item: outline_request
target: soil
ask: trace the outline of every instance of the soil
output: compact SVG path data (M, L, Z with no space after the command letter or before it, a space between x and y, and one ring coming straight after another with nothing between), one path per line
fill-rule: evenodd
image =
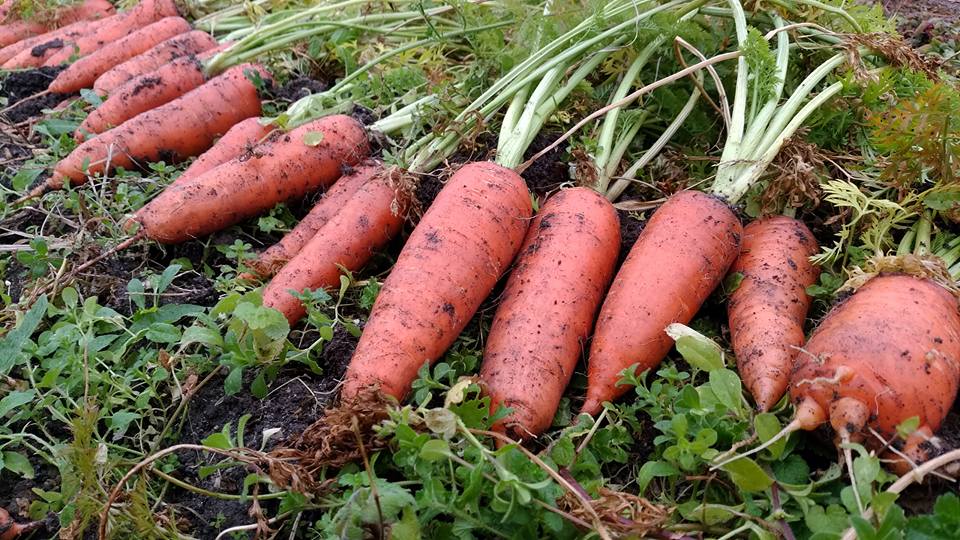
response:
M882 3L888 14L896 16L898 20L898 30L916 46L922 46L936 39L943 41L948 40L955 40L960 38L960 32L956 23L960 20L960 4L955 0L883 0Z
M14 106L3 114L4 119L11 123L18 123L39 115L43 109L54 107L70 95L64 94L48 94L38 97L32 97L48 88L50 82L65 68L61 67L44 67L40 68L11 73L0 81L0 95L8 99L7 107Z
M330 87L324 82L312 79L308 77L296 77L287 82L286 84L276 89L272 92L272 96L276 101L287 104L294 102L309 95L325 91Z
M10 181L12 177L28 159L32 158L32 146L15 130L0 123L0 182L6 187L10 187Z
M646 222L633 217L629 211L618 210L618 215L620 224L621 246L617 265L618 269L623 262L645 226Z
M238 418L246 414L251 414L244 433L244 445L253 448L261 448L262 430L280 427L282 431L267 441L266 451L289 438L294 438L315 421L332 400L337 386L355 349L357 340L341 327L336 327L333 338L320 353L318 362L328 370L321 376L295 369L282 371L264 400L257 399L247 389L255 374L247 372L242 392L232 396L224 395L223 377L217 377L201 389L191 401L181 435L180 443L198 443L230 422L235 431ZM191 521L191 534L199 538L213 538L223 528L252 522L248 513L249 503L214 499L176 488L166 499L181 508L181 515ZM182 453L180 457L180 467L174 475L202 488L227 493L239 493L245 476L250 472L240 468L225 469L202 480L198 476L200 466L215 463L219 460L194 453ZM317 335L304 336L305 344L315 340ZM272 512L275 505L263 504Z
M563 160L562 144L534 162L521 174L531 191L538 196L542 196L559 188L562 184L570 181L567 165ZM530 158L558 139L563 133L558 131L541 131L534 139L524 155L525 160Z
M34 468L35 476L31 479L24 479L6 470L0 471L0 484L4 489L0 490L0 507L4 508L18 523L25 523L30 521L28 514L30 502L36 499L36 495L31 491L36 488L48 491L57 491L60 485L60 479L57 469L43 461L38 456L27 455ZM56 514L51 513L43 519L44 527L40 529L41 533L35 533L33 537L41 537L45 531L48 537L59 529L59 523Z

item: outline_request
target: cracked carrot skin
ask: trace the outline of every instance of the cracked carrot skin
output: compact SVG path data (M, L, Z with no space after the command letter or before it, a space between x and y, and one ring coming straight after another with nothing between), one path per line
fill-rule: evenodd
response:
M960 376L960 313L955 295L931 280L902 274L882 274L870 280L828 314L807 342L797 361L790 382L790 397L798 410L813 411L804 414L803 429L813 429L828 421L836 428L849 432L854 441L865 441L869 447L876 448L879 441L868 432L870 427L889 440L896 437L898 425L914 416L920 418L918 433L903 449L915 461L924 461L934 448L925 440L938 430L956 398ZM846 416L861 418L859 422L838 422L850 408L862 408L863 414ZM909 465L902 460L894 469L909 470ZM833 406L842 400L844 407Z
M172 61L185 56L199 54L217 47L217 41L207 33L199 30L192 30L163 41L152 48L111 68L96 79L92 88L100 95L108 95L135 77L154 71Z
M549 428L594 324L598 309L612 278L620 247L619 220L615 209L603 196L589 188L574 188L561 191L548 199L532 222L516 264L509 277L487 339L480 375L481 381L492 399L491 407L502 405L514 410L498 427L517 439L525 439L538 435Z
M49 187L58 189L65 182L76 184L84 183L89 175L106 172L107 168L125 167L129 168L140 162L164 161L177 162L200 154L238 122L261 114L261 103L255 86L248 77L247 71L256 71L266 78L268 73L261 67L251 63L234 67L200 87L169 103L141 114L81 144L56 165Z
M144 52L167 39L191 31L190 23L181 17L166 17L127 35L79 59L61 72L49 86L49 91L57 93L72 93L92 86L98 77L115 66Z
M739 253L742 229L739 219L723 201L711 195L695 191L684 191L674 195L653 214L616 276L601 309L588 358L588 389L582 411L595 416L605 401L611 401L629 391L629 386L617 385L622 371L635 364L637 373L656 368L673 345L673 341L664 330L671 323L687 324L725 275Z
M33 21L17 20L8 22L0 26L0 47L6 47L17 43L29 38L47 33L61 27L75 23L92 21L106 17L115 13L114 7L108 0L85 0L83 3L59 7L51 18L40 21Z
M83 141L87 134L95 134L104 132L140 114L162 106L173 101L202 86L207 80L202 61L207 54L214 54L217 48L198 55L191 55L175 59L154 71L134 78L124 84L114 92L96 109L90 113L75 133L75 140Z
M514 171L490 162L476 162L465 165L452 176L410 236L382 287L346 374L342 394L344 399L351 400L366 388L377 387L386 394L401 398L407 394L419 368L426 362L435 362L449 348L509 266L522 244L532 211L530 196L523 179Z
M761 411L769 411L786 392L795 357L805 340L804 325L811 301L805 289L817 281L820 271L809 259L820 250L811 232L801 221L785 216L773 216L756 220L745 227L741 252L731 271L742 275L742 280L727 302L732 345L740 375Z
M207 235L267 211L278 203L303 196L328 186L339 178L344 167L355 165L370 154L365 128L358 122L347 115L332 115L307 123L286 133L277 133L248 156L236 158L202 174L165 190L132 217L133 221L140 223L147 237L163 243L176 243ZM319 133L321 141L313 147L303 140L309 133Z
M359 271L371 257L402 230L409 196L400 190L380 163L371 163L363 166L355 176L365 176L369 179L361 185L342 206L274 277L263 291L263 305L280 310L292 325L306 314L303 303L290 292L303 292L307 289L332 289L339 286L343 267L351 272Z
M253 260L245 263L259 277L270 277L274 275L299 253L314 237L325 224L335 217L357 191L370 180L384 172L382 165L363 163L337 180L315 204L304 218L278 242L265 250Z

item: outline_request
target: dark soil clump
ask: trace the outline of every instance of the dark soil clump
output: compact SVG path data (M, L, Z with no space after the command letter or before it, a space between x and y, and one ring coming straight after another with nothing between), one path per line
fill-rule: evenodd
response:
M620 226L621 244L620 252L617 265L618 268L623 262L644 228L646 222L633 217L630 213L622 210L617 210L618 214Z
M277 101L289 104L307 96L325 91L329 87L326 83L312 79L308 77L298 77L291 80L284 85L273 90L273 98Z
M569 181L569 175L566 163L563 160L562 144L546 154L533 163L521 174L531 191L538 195L543 195L559 188L561 184ZM554 142L561 134L556 132L545 131L537 134L524 155L524 159L528 159Z
M15 132L12 130L0 129L0 181L6 187L11 187L10 181L25 161L32 157L32 147Z
M369 126L378 120L378 118L374 113L374 111L360 105L354 105L353 109L349 115L365 126Z
M418 179L416 190L416 195L417 203L421 211L426 211L435 199L444 186L444 185L438 177L432 174L427 175L421 175Z
M218 377L201 389L192 399L180 443L198 443L208 436L221 430L226 423L230 422L235 433L238 418L246 414L251 414L244 433L244 444L251 448L260 448L263 429L282 428L267 442L266 449L272 448L285 439L295 437L316 420L332 399L337 380L336 376L320 376L282 372L264 400L256 399L248 390L252 375L245 376L244 389L234 396L224 395L223 378ZM213 538L221 530L233 526L253 522L248 513L250 502L229 501L213 499L184 490L175 489L166 500L180 507L180 515L190 521L192 534L199 538ZM202 480L199 477L199 467L219 462L219 458L192 452L180 455L180 468L172 474L194 485L220 492L237 494L241 491L244 478L250 471L237 467L222 470ZM339 344L338 331L327 348L342 352L348 349L352 354L352 346ZM263 503L268 509L274 506Z
M28 99L45 90L53 79L65 68L62 67L41 67L41 68L16 72L10 74L0 81L0 94L8 99L8 106L17 105L4 114L6 120L12 123L18 123L40 114L43 109L53 107L66 98L67 94L46 94L37 98Z

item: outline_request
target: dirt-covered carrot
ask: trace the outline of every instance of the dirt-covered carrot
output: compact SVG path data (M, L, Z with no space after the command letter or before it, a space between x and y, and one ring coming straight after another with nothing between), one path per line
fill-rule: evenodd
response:
M615 209L602 195L589 188L575 188L562 191L548 199L531 225L514 269L509 278L487 340L480 376L495 405L501 404L515 410L503 423L511 437L522 439L539 434L550 426L563 393L583 352L598 309L612 277L620 246L619 222Z
M292 295L290 291L302 292L308 289L333 288L338 286L344 268L349 271L359 271L373 254L399 233L404 222L409 195L399 182L394 181L393 175L378 162L359 166L353 176L362 176L368 179L348 199L341 209L323 225L312 238L274 277L263 292L263 305L281 311L292 325L305 315L305 309L301 301Z
M127 11L113 16L109 20L108 24L101 25L94 32L80 36L71 42L65 44L63 48L46 58L42 65L51 66L59 65L67 62L75 55L83 57L144 27L165 18L179 15L177 8L173 0L141 0L141 2Z
M630 388L618 385L621 371L634 364L638 364L638 372L655 368L672 345L664 330L668 323L688 323L739 254L742 226L729 205L736 204L758 180L785 142L815 110L841 90L842 82L834 83L804 103L815 87L844 61L839 53L809 74L785 102L780 104L788 68L789 34L779 31L774 76L764 83L759 76L752 77L749 64L744 56L738 57L736 90L723 154L710 194L683 192L670 198L655 214L644 230L615 279L601 312L590 351L587 396L583 411L592 414L599 412L603 402L621 395ZM748 38L746 18L739 2L730 2L739 44L745 48ZM776 25L785 26L784 20L774 15ZM630 95L636 98L644 93L642 89Z
M207 82L200 57L191 55L176 59L152 72L133 78L115 91L83 121L75 134L76 140L83 140L88 133L101 133L147 111L154 109L177 99Z
M38 521L26 523L17 523L4 508L0 507L0 540L16 540L22 536L43 527L43 522Z
M39 57L54 49L61 48L66 41L73 39L85 33L91 32L99 26L110 20L114 16L107 16L102 19L91 21L79 21L40 35L22 40L6 46L0 49L0 68L7 70L39 66L43 60L30 59L31 56Z
M217 42L208 33L197 30L193 30L166 40L143 53L113 67L98 78L93 85L94 90L101 95L107 95L137 76L149 73L178 58L203 52L217 47Z
M0 25L0 47L5 47L30 37L40 35L61 27L80 21L91 21L111 15L116 11L113 6L108 0L86 0L79 4L71 5L58 9L55 13L40 20L29 21L17 20Z
M418 369L425 363L436 361L454 341L507 268L522 244L531 213L531 202L523 179L512 170L490 162L476 162L465 165L452 176L412 233L381 290L347 372L342 393L345 399L350 399L366 388L377 384L384 393L401 398L407 394Z
M588 366L589 383L583 411L596 415L604 401L612 400L629 390L628 386L617 386L621 371L637 363L637 373L657 366L674 343L663 330L671 323L687 324L721 280L738 255L742 228L738 218L723 201L711 195L693 191L684 191L673 196L653 214L618 273L603 304L592 343Z
M176 16L161 19L108 44L73 63L59 74L50 85L49 90L56 93L72 93L84 88L90 88L99 77L111 68L144 52L167 39L191 31L190 23L181 17Z
M768 411L785 393L795 357L805 338L803 327L811 300L805 289L815 283L819 275L819 268L808 260L819 251L813 235L801 221L785 216L774 216L754 221L745 227L741 252L731 271L742 275L739 287L729 296L728 313L732 344L740 375L761 411Z
M140 223L146 236L159 242L174 243L209 234L266 211L280 202L303 196L333 183L341 174L342 167L355 165L369 154L367 135L362 125L349 116L335 115L325 117L285 133L278 133L275 138L259 146L256 152L245 159L235 159L164 191L134 215L133 220Z
M263 251L253 260L245 264L260 277L267 278L274 275L289 261L294 258L325 224L331 220L347 203L355 192L374 176L384 173L382 167L362 165L339 179L315 204L303 219L277 243Z
M262 124L259 117L252 117L238 123L232 127L207 151L200 156L176 179L172 185L177 185L206 172L226 162L252 151L255 145L257 144L273 130L272 126Z
M890 439L895 438L898 425L912 417L920 417L920 426L916 437L922 440L937 431L955 399L960 381L960 313L955 295L933 280L909 275L882 274L869 281L829 313L806 344L790 381L790 395L797 408L796 419L800 429L813 429L829 421L838 435L875 444L879 442L864 431L869 427ZM924 461L918 441L907 440L914 461Z
M258 72L262 78L268 76L260 66L248 64L236 67L176 100L137 116L119 126L81 144L55 166L54 173L43 190L60 188L66 181L76 185L85 182L88 174L93 175L118 167L130 167L141 160L148 161L164 160L176 162L202 153L234 125L244 119L261 115L261 105L257 89L247 72Z

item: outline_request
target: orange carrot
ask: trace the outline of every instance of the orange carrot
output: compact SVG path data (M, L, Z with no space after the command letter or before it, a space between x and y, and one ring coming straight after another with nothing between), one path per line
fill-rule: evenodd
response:
M74 39L83 34L92 32L98 27L110 21L115 15L92 21L79 21L49 32L13 43L0 49L0 68L7 70L38 66L43 62L32 57L39 57L46 54L52 54L51 50L62 48L66 41Z
M143 0L128 11L113 16L105 20L106 24L100 25L91 33L79 36L48 56L44 56L43 66L54 66L66 63L75 55L83 57L152 23L167 17L178 16L178 10L173 0Z
M356 175L369 178L342 207L282 269L265 288L263 294L263 305L281 311L292 325L305 315L305 309L301 301L292 295L290 291L303 292L307 289L331 289L337 287L344 268L351 272L360 270L373 254L399 233L403 226L408 199L407 194L392 181L391 173L377 163L370 163L359 167Z
M50 86L49 91L57 93L72 93L91 86L102 74L123 61L128 60L146 51L169 38L188 32L191 28L190 23L180 17L166 17L127 35L105 46L78 60L60 73Z
M111 68L96 80L93 87L96 92L101 95L109 94L135 77L151 72L178 58L194 54L198 54L216 47L217 43L208 33L197 30L193 30L166 40L145 52Z
M245 64L230 69L220 76L176 100L137 116L119 126L83 143L56 165L54 172L43 191L62 187L63 183L81 184L86 181L87 176L108 171L116 167L131 167L137 162L162 160L176 162L201 153L212 145L215 140L238 122L247 118L260 115L261 106L256 87L248 78L247 71L258 71L266 78L266 73L260 66Z
M674 195L656 211L644 229L615 278L601 309L589 355L587 396L582 411L592 415L598 413L603 403L624 394L629 386L617 386L621 372L634 364L638 364L637 373L656 368L673 344L665 329L671 323L688 323L720 282L739 253L742 225L724 202L710 195L694 191L685 191Z
M60 8L56 12L42 20L35 20L31 21L19 20L0 25L0 47L5 47L31 37L43 34L55 29L81 21L90 21L103 18L113 14L115 10L112 4L106 0L86 0L81 3Z
M294 258L325 224L333 218L347 203L356 191L374 176L383 171L380 167L361 166L344 175L331 187L298 224L277 243L265 250L255 259L245 264L260 277L270 277L277 273L287 262Z
M506 270L522 244L531 213L531 201L523 179L512 170L490 162L476 162L465 165L450 178L409 238L379 294L346 374L342 396L349 401L365 389L378 386L382 392L400 398L407 394L419 368L425 363L437 361L454 341Z
M620 246L619 220L615 209L603 196L588 187L563 190L548 200L532 223L514 269L509 278L487 340L480 377L492 399L492 405L504 405L514 410L502 423L512 437L522 439L537 435L549 428L593 325L597 311L612 277Z
M272 126L261 124L259 117L251 117L236 124L219 139L214 146L200 156L174 181L172 185L182 184L189 179L200 175L224 163L249 152L273 130Z
M841 440L845 438L876 448L883 445L866 431L870 427L889 440L895 438L898 425L913 417L920 417L920 429L907 441L906 454L916 461L924 461L925 444L919 444L937 431L955 399L960 381L960 313L955 296L932 280L903 274L882 274L869 281L827 315L797 358L797 366L790 380L790 395L797 408L795 423L799 429L812 430L828 420Z
M281 202L307 194L331 184L340 176L342 167L356 164L369 154L367 135L362 125L349 116L335 115L322 118L296 128L285 134L277 133L274 138L258 147L258 151L247 159L234 159L202 174L165 190L133 216L133 221L139 222L146 236L159 242L175 243L206 235L262 213Z
M132 79L119 88L85 119L74 135L77 140L82 141L87 133L101 133L142 113L159 107L181 97L204 84L206 80L200 56L189 55L175 60L150 73Z
M42 527L43 523L38 521L24 524L15 522L6 509L0 507L0 540L14 540L32 531Z
M768 411L785 393L798 349L806 339L803 328L811 300L804 290L815 283L819 274L819 268L809 262L809 257L817 253L819 248L808 228L800 221L784 216L775 216L752 222L745 228L741 253L731 270L743 276L738 288L731 294L728 305L728 313L732 343L740 375L761 411Z

